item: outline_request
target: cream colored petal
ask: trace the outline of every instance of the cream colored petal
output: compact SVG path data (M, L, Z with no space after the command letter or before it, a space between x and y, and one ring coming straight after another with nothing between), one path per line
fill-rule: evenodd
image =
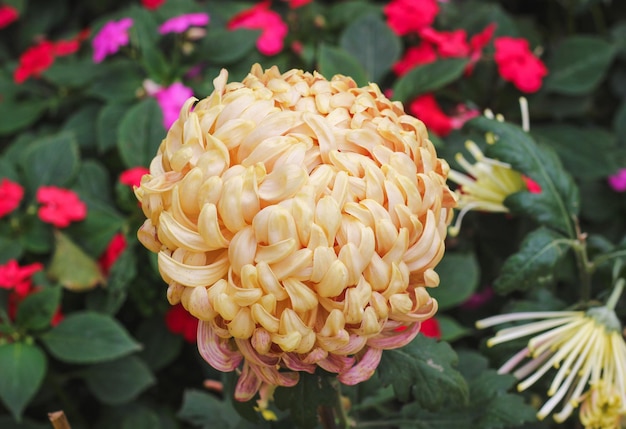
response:
M277 333L279 329L280 320L271 314L261 305L257 303L252 305L251 309L251 313L252 317L256 323L260 324L264 329L271 333Z
M282 260L274 264L271 264L271 268L277 279L282 280L291 277L302 280L309 279L312 271L312 264L313 252L307 248L302 248Z
M314 309L317 306L318 302L315 292L312 290L305 284L297 280L290 278L281 281L291 300L291 306L296 312L301 313Z
M308 180L308 174L303 168L297 165L289 164L277 166L270 174L268 174L259 186L259 197L266 203L273 204L294 196Z
M288 295L286 291L282 285L276 277L274 273L268 264L263 262L259 262L256 266L258 278L259 283L265 292L265 293L274 295L277 301L281 301L287 299Z
M243 339L247 339L251 337L256 326L256 325L252 318L251 314L250 309L246 307L242 307L237 314L228 324L228 329L231 335L235 338Z
M223 252L221 256L214 262L207 266L195 266L183 264L175 260L162 251L158 255L158 259L159 269L162 274L183 285L191 287L210 286L227 274L229 266L229 262L227 252Z
M203 206L198 219L198 225L197 223L198 232L204 241L209 250L216 250L222 248L227 248L229 244L229 240L224 235L221 230L216 205L208 203Z
M254 235L253 227L248 226L236 233L232 239L228 248L228 257L233 270L237 273L239 273L245 265L254 263L257 247L257 241Z
M343 262L339 260L336 260L329 265L325 274L319 283L314 286L318 294L323 297L332 297L339 296L345 289L349 283L349 274L348 270Z
M222 195L217 205L219 215L226 228L232 233L236 233L247 226L244 216L242 202L242 192L244 183L244 179L241 175L236 175L224 181L223 186Z

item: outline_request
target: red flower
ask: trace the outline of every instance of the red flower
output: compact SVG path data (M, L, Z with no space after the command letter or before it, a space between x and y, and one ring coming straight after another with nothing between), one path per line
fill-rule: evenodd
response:
M0 29L4 28L11 24L19 18L19 14L16 9L8 5L0 5Z
M288 4L291 9L295 9L303 6L311 2L313 0L285 0Z
M107 276L111 268L126 248L127 244L125 237L122 233L117 233L112 238L103 254L102 254L98 260L98 263L102 271Z
M501 37L496 39L494 43L495 49L495 53L494 57L497 64L499 73L504 80L511 82L522 92L530 93L538 91L542 84L542 79L549 73L543 62L531 52L528 41L522 38Z
M531 193L536 194L541 193L542 190L540 185L533 180L529 177L522 174L522 178L526 185L527 189L528 192Z
M405 74L415 67L436 61L437 57L434 47L430 43L422 42L420 45L411 47L406 50L404 57L393 65L393 70L399 77Z
M26 50L19 58L19 64L14 73L14 81L19 84L22 83L31 76L38 77L53 64L54 60L55 48L52 42L44 40L38 44Z
M491 40L495 31L496 27L496 23L490 23L482 32L478 33L471 37L469 44L470 44L470 62L466 69L466 74L470 75L473 71L475 65L480 59L482 55L483 50Z
M427 337L432 338L441 339L441 332L439 324L437 320L433 317L422 322L421 323L420 333Z
M141 2L142 6L149 10L155 10L157 9L165 3L165 0L141 0Z
M67 227L71 222L83 220L86 216L87 212L87 206L79 198L77 194L70 190L59 188L52 186L42 186L37 191L36 198L38 202L42 204L38 212L40 219L44 222L50 223L57 227L62 228Z
M12 290L20 297L26 296L29 292L31 288L31 277L34 273L43 269L43 265L39 263L34 263L20 267L16 260L11 259L4 265L0 265L0 288Z
M432 28L428 27L421 30L419 35L426 41L431 43L436 47L439 54L442 58L461 57L469 56L470 51L470 47L467 41L467 34L465 30L457 30L449 32L438 32Z
M439 11L439 8L436 0L393 0L383 8L384 13L387 17L387 24L397 35L402 36L414 32L418 32L422 29L431 25Z
M23 197L24 191L20 184L13 182L6 178L3 178L0 182L0 218L10 213L18 207Z
M139 187L140 185L141 179L145 174L149 174L149 169L139 166L138 167L134 167L124 171L120 174L119 179L120 182L131 187Z
M182 335L186 341L194 344L197 340L198 319L194 317L185 310L182 304L177 304L169 309L165 316L166 327L173 333Z
M255 29L260 29L262 32L256 43L257 49L263 54L269 56L277 54L282 51L284 40L288 32L288 27L279 14L269 9L271 1L264 1L257 4L251 8L236 15L228 22L228 29L232 30L240 28Z
M446 136L454 129L460 129L464 124L468 120L479 115L478 109L468 109L462 105L456 106L456 115L452 116L448 116L443 112L432 94L425 94L417 98L410 104L409 109L412 114L423 122L429 130L442 137Z

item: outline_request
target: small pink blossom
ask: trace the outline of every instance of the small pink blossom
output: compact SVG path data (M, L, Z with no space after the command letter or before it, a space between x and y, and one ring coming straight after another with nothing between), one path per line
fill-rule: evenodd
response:
M19 206L24 194L23 188L20 184L13 182L6 178L3 178L0 182L0 218L5 216L13 211Z
M11 6L7 5L0 5L0 29L8 26L19 18L19 13L16 9Z
M501 37L494 40L495 51L494 58L497 64L499 73L504 80L511 82L522 92L530 93L538 91L541 87L543 78L549 73L543 62L531 52L528 41L522 38Z
M303 6L312 2L314 0L283 0L286 1L291 9L295 9Z
M626 168L622 168L615 174L608 177L608 182L612 189L616 192L626 192Z
M392 0L382 9L387 18L387 24L397 35L403 36L413 32L418 32L422 29L431 25L434 21L439 11L439 7L436 0Z
M83 220L87 214L87 207L85 203L80 200L77 194L70 190L51 186L42 186L37 190L36 197L37 201L42 204L38 212L39 218L44 222L52 224L59 228L66 228L71 222Z
M475 109L469 109L465 106L461 104L456 107L456 113L452 116L448 116L441 108L432 94L426 94L416 98L409 106L409 110L412 114L423 122L429 130L442 137L447 136L454 129L458 129L462 128L465 122L479 115L479 111Z
M437 54L433 45L423 41L420 45L411 47L407 49L403 58L396 62L393 66L393 70L396 75L401 76L407 73L412 69L418 66L434 62L437 58Z
M92 39L92 45L94 50L93 57L93 61L96 63L100 63L108 56L118 52L119 48L128 44L129 42L129 37L128 30L133 26L133 19L128 17L117 21L111 21L104 25L98 34Z
M533 194L537 194L541 193L542 189L540 185L528 176L522 175L522 178L526 186L528 192Z
M488 285L486 288L479 292L473 294L460 306L464 309L469 310L474 310L480 308L485 305L492 300L495 295L493 288Z
M141 179L144 175L149 174L149 169L141 166L137 166L124 171L120 174L119 179L120 183L124 184L132 188L139 187L141 183Z
M469 55L470 51L470 47L467 41L467 35L466 31L462 29L448 32L439 32L429 27L421 30L420 35L424 40L433 44L437 49L438 53L441 58L446 58L465 57Z
M189 98L193 96L193 92L191 88L187 87L180 82L176 82L168 87L162 88L156 91L154 95L163 113L163 124L165 129L169 129L178 118L183 105Z
M228 23L228 29L232 30L240 28L255 29L259 29L263 31L257 41L257 49L263 54L268 56L275 55L282 51L284 44L284 40L288 32L288 26L282 19L281 15L276 12L269 9L271 1L264 1L234 16Z
M12 259L5 264L0 266L0 288L12 290L19 296L26 296L30 291L32 282L31 277L34 273L43 269L43 265L40 263L35 263L23 266L20 267L16 260Z
M170 33L182 33L191 27L202 27L207 25L210 19L208 14L204 13L191 13L177 16L169 19L162 24L159 28L159 33L164 35Z
M117 260L127 247L127 242L125 236L121 233L116 233L113 237L105 250L98 260L98 264L101 270L104 274L108 276L110 270Z
M165 0L141 0L141 3L143 7L149 10L155 10L157 9L165 3Z

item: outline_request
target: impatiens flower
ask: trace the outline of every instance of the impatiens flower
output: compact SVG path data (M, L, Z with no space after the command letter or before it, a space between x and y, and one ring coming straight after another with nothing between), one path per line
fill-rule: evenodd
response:
M492 23L485 27L485 28L482 32L478 33L471 37L469 44L470 44L470 61L466 69L466 74L471 74L476 64L481 58L483 49L488 45L492 38L496 28L496 23Z
M209 15L205 13L191 13L177 16L169 19L162 24L159 28L159 34L176 33L182 33L192 26L199 27L206 26L209 22Z
M499 73L504 80L511 82L522 92L530 93L538 91L541 87L543 78L549 73L543 62L531 52L528 41L522 38L500 37L494 40L495 51L494 58L497 64Z
M143 7L149 10L155 10L157 9L164 4L166 0L141 0L141 3Z
M482 307L493 299L495 293L492 287L489 286L484 289L471 295L461 306L461 308L469 310L474 310Z
M33 274L43 269L43 265L39 263L35 263L23 266L20 266L16 260L12 259L5 264L0 266L0 288L12 290L19 296L26 296L30 290L32 282L31 277Z
M429 27L419 31L421 38L435 46L440 57L445 58L464 57L469 55L470 51L470 47L467 41L467 34L465 30L456 30L448 32L439 32Z
M123 253L127 246L126 237L121 233L117 233L112 238L104 252L100 257L98 261L100 268L105 275L109 275L108 274L111 268L115 263L121 254Z
M434 62L438 58L434 47L429 43L423 41L420 45L411 47L407 49L402 59L401 59L394 64L392 69L397 76L402 76L417 66Z
M446 184L447 162L438 159L423 122L405 113L400 103L388 100L374 83L360 89L352 79L338 74L329 81L319 74L293 70L281 74L276 66L264 71L257 63L242 82L227 83L228 74L224 69L214 81L214 93L196 103L188 99L150 166L150 174L135 191L147 219L137 234L140 241L158 255L159 271L169 285L167 296L172 305L180 304L199 320L198 349L205 360L220 372L242 368L234 396L239 400L250 400L262 386L294 386L301 370L312 373L319 367L336 374L342 383L355 384L371 377L381 358L383 349L401 348L419 333L421 322L432 317L438 307L425 288L436 286L439 280L434 268L443 256L445 235L456 200Z
M288 26L282 19L281 15L269 9L272 1L264 1L257 4L251 8L236 15L228 22L228 29L232 30L240 28L263 30L257 41L256 46L260 53L269 56L275 55L283 50L284 40L288 32Z
M295 9L303 6L312 2L314 0L283 0L286 1L291 9Z
M54 63L55 55L54 43L44 40L36 45L27 49L20 57L18 66L14 72L14 81L19 84L24 82L31 76L38 77Z
M141 166L137 166L124 171L120 174L119 179L120 183L124 184L132 188L139 187L141 182L141 178L145 175L149 173L149 169Z
M8 26L19 18L19 14L16 9L9 5L0 5L0 29L4 28Z
M77 194L70 190L51 186L42 186L37 190L36 199L41 205L38 211L38 216L43 222L50 223L59 228L67 227L71 222L80 221L86 217L87 211L87 206L79 198Z
M409 106L410 112L424 122L426 126L436 134L442 137L448 136L453 129L460 129L469 120L479 115L478 109L468 109L461 105L457 107L458 114L454 116L448 116L442 110L432 94L425 94L414 99Z
M193 92L191 88L187 87L180 82L175 82L169 86L156 91L154 95L162 111L164 128L168 129L177 119L181 108L187 99L193 96Z
M3 178L0 182L0 219L15 210L19 206L24 194L23 188L20 184L13 182L6 178Z
M624 281L620 279L606 305L592 308L586 311L563 311L515 313L491 317L477 322L477 327L484 328L514 321L539 320L498 331L487 343L489 347L505 342L534 335L528 342L526 347L512 357L499 370L499 374L512 372L515 377L522 380L517 387L520 392L533 385L552 369L557 369L548 391L549 399L536 414L540 421L551 414L559 403L563 404L561 410L553 415L555 421L564 422L582 401L580 418L586 428L619 428L615 425L600 425L601 422L615 422L626 413L626 344L622 335L622 327L614 308L623 289Z
M455 224L449 231L451 235L456 235L459 231L462 220L466 213L471 210L478 210L492 212L509 212L508 208L504 205L504 201L508 196L520 191L528 190L522 174L512 169L510 165L485 156L477 145L471 141L467 141L465 145L467 149L477 162L473 164L469 163L461 153L457 153L455 160L468 174L463 173L453 170L449 171L449 179L460 186L457 190L459 213Z
M412 32L416 33L432 24L439 11L439 7L436 0L393 0L383 7L383 11L387 18L387 23L392 30L399 36L403 36Z
M192 343L196 343L198 326L199 322L197 318L191 315L180 303L170 308L166 314L165 319L166 325L170 332L182 335L187 342Z
M129 37L128 30L133 26L133 19L128 17L117 21L111 21L105 24L96 36L92 39L92 46L94 51L93 56L93 61L96 63L100 63L108 56L117 53L120 47L125 46L129 43Z
M436 318L433 317L422 322L420 330L420 333L429 338L441 339L441 331L439 323Z
M626 192L626 168L622 168L615 174L608 177L608 182L612 189L617 192Z

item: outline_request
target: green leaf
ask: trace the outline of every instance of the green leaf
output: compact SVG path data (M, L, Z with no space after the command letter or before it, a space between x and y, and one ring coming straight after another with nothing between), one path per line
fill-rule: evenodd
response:
M437 314L436 319L439 324L440 332L441 330L441 340L448 342L451 342L468 335L471 333L471 330L465 327L458 322L453 318L445 315Z
M124 218L116 212L114 208L101 199L94 196L80 196L88 204L89 208L88 215L84 221L71 225L68 229L74 238L76 243L90 255L99 256L106 248L114 234L120 230L124 224Z
M55 231L55 250L49 267L47 273L53 280L57 281L64 287L73 291L83 291L91 289L104 282L104 280L98 264L90 257L68 237L59 231Z
M615 46L598 37L590 36L572 36L561 43L554 49L553 54L547 62L549 73L544 82L544 88L549 91L573 95L578 95L590 92L595 89L604 77L613 59L616 52Z
M454 81L460 77L465 69L468 61L463 59L445 59L416 67L400 78L395 83L393 87L393 99L406 103L418 95L438 89Z
M162 114L159 106L154 99L149 98L142 101L131 108L123 118L118 130L118 139L117 146L121 157L126 167L131 168L137 166L148 166L150 162L155 155L160 144L166 134L163 124Z
M353 78L358 85L362 86L367 84L367 73L358 60L341 48L322 44L319 49L318 58L318 68L321 74L330 80L335 75L344 75Z
M74 56L66 57L56 58L54 64L42 74L46 79L60 87L78 88L83 87L92 82L99 73L100 69L100 64L95 64L90 56L80 59Z
M122 404L133 400L145 390L157 381L150 370L142 360L136 356L127 356L115 360L90 366L82 374L87 386L100 402L111 405Z
M73 134L78 144L82 148L86 148L90 149L96 147L96 140L95 136L96 132L96 119L101 107L101 104L85 104L82 108L69 117L60 130L65 131Z
M207 34L202 40L197 50L194 54L204 59L208 59L212 64L227 65L241 60L250 52L255 49L256 41L261 33L257 30L247 30L245 29L229 30L211 27Z
M297 427L304 429L311 429L316 427L317 423L317 410L319 406L332 404L333 399L337 394L334 387L330 383L329 377L301 372L299 381L294 387L281 387L277 388L274 394L274 399L277 407L282 410L290 410L291 419L296 423Z
M63 362L85 364L109 361L127 355L141 349L140 345L131 338L123 326L116 320L108 316L88 311L71 313L57 326L40 337L52 355Z
M528 234L520 246L520 250L506 260L501 270L501 274L494 283L495 290L500 293L506 293L516 290L524 290L552 282L552 275L555 266L563 257L571 246L571 240L559 233L544 227L539 228Z
M143 349L139 352L139 356L144 360L151 369L155 371L160 370L174 361L181 351L183 344L183 338L179 335L175 335L168 330L164 322L164 317L159 315L148 319L144 319L137 331L135 336L139 342L143 345Z
M144 407L141 407L128 414L123 420L121 425L121 429L164 429L161 423L161 421L157 413Z
M8 416L0 416L0 427L4 429L50 429L50 425L38 423L28 419L22 419L20 424L13 419L13 417Z
M92 95L100 98L112 103L123 103L135 101L137 97L136 93L137 89L142 87L143 80L145 76L136 61L128 60L114 60L110 62L108 61L98 65L100 71L96 76L93 83L87 91L87 95Z
M454 367L458 362L456 354L447 342L439 342L419 334L411 343L402 348L384 351L378 370L382 384L392 384L397 397L403 402L407 402L412 398L423 407L430 410L436 410L448 403L465 404L468 399L468 387L463 377Z
M23 410L39 389L45 375L47 367L47 363L45 355L36 345L31 345L23 343L12 343L0 346L0 398L16 420L20 421Z
M0 117L3 119L0 122L0 136L9 135L29 126L35 122L44 113L48 106L48 102L39 100L35 101L25 101L17 103L7 100L0 103Z
M623 101L615 114L613 122L613 130L614 128L619 143L621 147L626 147L626 101Z
M54 315L59 307L62 293L60 287L49 287L30 294L19 304L17 313L16 322L19 327L26 330L39 330L48 327Z
M429 289L429 294L437 299L440 310L448 309L458 305L466 301L477 288L479 280L479 270L478 263L473 253L447 252L437 267L436 271L439 275L440 279L439 287L435 288Z
M615 139L610 133L598 127L579 127L571 125L556 124L533 127L532 135L536 137L538 142L543 143L554 148L562 160L565 167L573 176L584 179L600 179L614 173L618 168L614 153L616 148Z
M380 18L379 14L369 14L354 21L348 26L342 34L340 40L340 46L360 62L367 74L368 80L372 82L379 82L391 69L393 65L400 57L402 49L401 40L393 32L385 22Z
M88 159L82 162L74 189L80 193L78 194L87 194L94 197L101 201L113 205L110 197L111 193L110 179L109 172L105 166L95 159Z
M366 15L373 14L380 14L382 9L380 5L373 4L367 1L359 0L346 0L348 1L334 2L329 4L330 8L326 15L328 20L329 26L340 29L345 28L355 21Z
M124 104L113 103L109 103L102 108L99 113L96 124L96 136L98 152L100 153L104 153L117 146L118 127L130 107Z
M78 170L79 164L79 159L78 146L75 138L71 133L63 132L58 134L38 139L30 144L30 145L24 152L20 161L22 167L25 174L27 184L29 189L33 191L43 185L52 185L62 187L66 187L70 182Z
M511 165L513 169L522 173L537 183L541 188L541 192L534 194L526 192L519 192L508 197L505 201L505 205L515 213L525 214L531 217L541 224L562 232L573 238L575 233L572 217L578 214L580 205L578 189L571 177L562 167L560 160L550 148L537 145L529 134L525 133L521 128L510 124L488 119L484 117L479 117L469 122L484 132L492 132L499 137L497 143L489 146L486 151L486 155Z
M193 425L204 429L219 428L230 429L235 427L240 419L230 405L226 402L218 399L214 396L197 390L187 389L184 394L182 407L178 413L179 418Z
M24 249L22 243L13 239L6 237L0 236L0 264L5 264L8 260L13 259L19 259L22 254Z

